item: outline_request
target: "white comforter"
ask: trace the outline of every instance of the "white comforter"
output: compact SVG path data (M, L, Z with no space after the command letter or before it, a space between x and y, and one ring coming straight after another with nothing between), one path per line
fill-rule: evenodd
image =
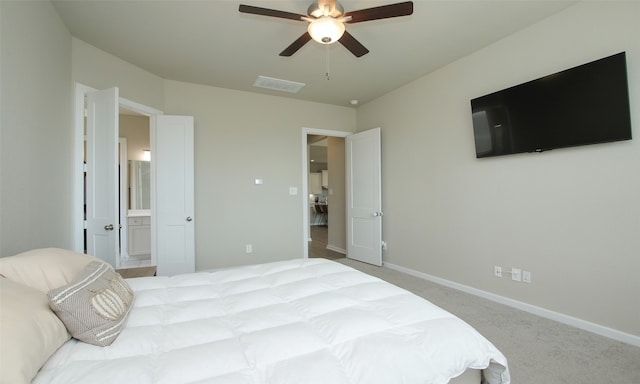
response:
M493 345L463 321L414 294L338 263L320 259L300 259L289 261L168 277L152 277L127 280L137 295L126 328L110 347L99 347L72 340L63 345L50 359L35 378L34 383L212 383L343 384L446 383L469 368L484 369L483 378L486 383L506 384L510 382L506 359Z

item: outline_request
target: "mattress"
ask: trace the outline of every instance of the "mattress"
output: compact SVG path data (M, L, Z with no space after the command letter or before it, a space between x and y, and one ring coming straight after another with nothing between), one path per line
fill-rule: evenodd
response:
M145 277L126 280L135 292L135 302L126 326L118 338L109 347L99 347L70 339L42 367L32 383L209 383L242 384L273 383L283 384L412 383L446 383L470 369L482 370L483 383L508 384L510 380L506 358L496 347L469 325L452 314L405 290L341 264L323 259L294 260L167 277Z

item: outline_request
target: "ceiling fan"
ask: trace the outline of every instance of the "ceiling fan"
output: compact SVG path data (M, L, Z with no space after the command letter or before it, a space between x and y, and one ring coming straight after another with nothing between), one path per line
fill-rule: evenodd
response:
M309 6L306 17L305 15L241 4L239 8L239 12L309 22L308 30L278 55L283 56L291 56L312 39L322 44L331 44L338 41L354 55L359 58L370 51L345 30L345 23L351 24L360 22L411 15L413 11L413 2L409 1L359 10L345 13L343 7L334 0L319 0Z

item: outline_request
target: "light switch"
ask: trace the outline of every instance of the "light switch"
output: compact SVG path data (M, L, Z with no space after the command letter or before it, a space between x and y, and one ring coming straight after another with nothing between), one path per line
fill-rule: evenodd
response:
M262 185L264 183L263 179L256 178L254 182L255 182L255 185Z
M289 190L289 194L292 195L297 195L298 192L297 187L290 187Z

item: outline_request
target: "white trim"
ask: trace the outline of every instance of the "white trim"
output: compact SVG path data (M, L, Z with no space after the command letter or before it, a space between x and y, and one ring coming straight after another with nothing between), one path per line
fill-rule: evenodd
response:
M303 126L301 137L302 159L302 198L302 220L303 234L302 238L303 248L303 258L308 259L308 243L311 239L309 231L309 209L308 186L308 152L307 135L319 135L343 138L353 134L353 132L326 130L327 129L304 128Z
M131 111L150 117L156 115L164 115L164 112L160 110L138 103L129 100L121 97L119 100L119 106Z
M640 336L634 335L567 315L536 306L495 294L454 282L390 263L385 262L384 266L407 274L476 296L481 297L520 310L549 319L590 332L612 339L640 347Z
M128 248L128 228L127 205L127 187L128 173L127 138L118 137L119 145L119 191L120 235L120 257L116 257L116 268L119 269L123 263L129 259Z

